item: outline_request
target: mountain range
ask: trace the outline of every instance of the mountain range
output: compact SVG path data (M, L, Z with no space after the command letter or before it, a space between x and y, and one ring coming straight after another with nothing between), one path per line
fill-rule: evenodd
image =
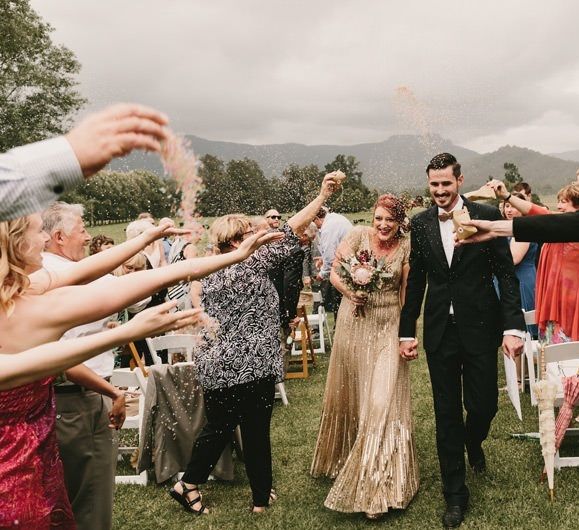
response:
M491 176L501 179L504 174L503 163L508 162L516 163L523 178L538 192L554 192L573 180L579 164L579 151L547 155L525 148L507 145L493 152L481 154L457 145L437 135L426 137L407 135L395 135L382 142L351 145L307 145L294 143L263 145L256 145L209 140L192 135L186 135L191 147L197 155L211 154L227 162L233 159L249 158L257 161L267 177L280 176L283 170L291 164L306 165L315 164L322 168L339 154L355 156L360 163L359 167L363 174L363 180L367 185L380 191L398 191L406 189L422 190L426 187L425 168L429 160L434 154L445 151L454 154L462 165L465 178L465 191L478 187ZM155 155L138 152L111 163L111 169L123 170L146 169L162 176L163 171L159 158Z

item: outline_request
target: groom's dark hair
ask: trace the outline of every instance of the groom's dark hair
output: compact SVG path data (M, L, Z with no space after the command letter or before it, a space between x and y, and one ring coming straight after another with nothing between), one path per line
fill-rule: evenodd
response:
M430 170L437 170L444 169L447 167L452 166L453 175L457 178L461 176L461 166L453 155L449 153L440 153L431 159L426 169L427 177Z

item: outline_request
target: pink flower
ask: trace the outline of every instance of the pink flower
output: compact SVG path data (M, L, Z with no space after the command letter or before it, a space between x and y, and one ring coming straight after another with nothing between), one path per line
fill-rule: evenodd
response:
M358 285L366 285L370 283L372 279L373 274L375 270L374 268L365 264L353 266L351 270L351 276L354 283Z

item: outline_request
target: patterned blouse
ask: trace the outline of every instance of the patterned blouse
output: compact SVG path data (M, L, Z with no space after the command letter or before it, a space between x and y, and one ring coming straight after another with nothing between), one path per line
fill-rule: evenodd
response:
M218 271L202 280L202 304L207 314L220 322L214 337L208 338L204 346L194 353L198 378L203 388L209 390L229 387L267 378L273 378L276 382L283 381L283 361L280 339L279 297L268 274L287 258L298 245L298 238L287 224L282 229L286 235L282 241L262 246L247 260Z

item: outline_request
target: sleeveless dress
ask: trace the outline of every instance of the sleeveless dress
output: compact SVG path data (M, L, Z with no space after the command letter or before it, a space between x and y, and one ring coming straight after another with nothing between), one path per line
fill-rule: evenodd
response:
M320 429L310 473L315 477L325 475L336 479L325 501L325 506L333 510L344 512L384 513L393 508L405 508L416 494L419 484L418 468L412 426L410 385L408 364L399 357L398 328L401 308L399 297L402 266L408 262L410 246L408 238L403 238L389 261L393 276L380 291L370 294L365 309L365 316L354 316L354 304L344 296L340 305L326 385ZM345 240L354 253L364 249L371 250L370 239L371 228L358 227L351 231ZM337 261L344 258L337 253Z
M53 529L75 529L76 526L64 483L62 463L59 455L55 431L55 405L52 376L9 390L0 392L0 528L12 528L36 530Z

